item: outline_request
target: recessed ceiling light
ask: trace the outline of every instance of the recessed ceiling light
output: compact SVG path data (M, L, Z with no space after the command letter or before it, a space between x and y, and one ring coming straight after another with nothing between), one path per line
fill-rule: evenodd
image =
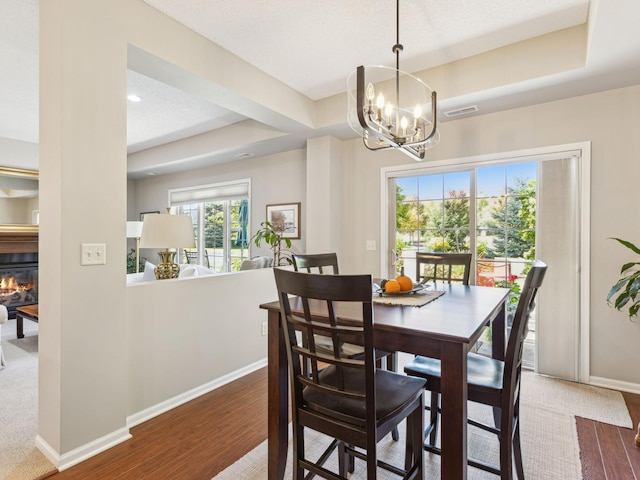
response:
M158 171L154 171L152 172L148 172L147 175L151 176L155 176L160 175L163 173Z
M142 98L137 95L133 94L130 94L126 96L129 101L137 103L137 102L141 102Z
M241 158L245 158L253 156L253 154L251 153L245 152L243 153L238 154L234 157L241 159Z

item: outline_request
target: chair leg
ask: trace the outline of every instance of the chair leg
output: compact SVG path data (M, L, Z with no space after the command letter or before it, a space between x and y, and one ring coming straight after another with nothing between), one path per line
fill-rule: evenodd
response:
M505 418L510 416L508 415L503 415L499 436L500 450L500 476L501 480L513 480L513 453L514 449L513 438L513 422L512 418Z
M385 358L386 365L386 369L389 371L396 372L398 361L398 356L397 352L393 352ZM399 440L399 434L398 429L396 426L392 431L392 438L395 442Z
M524 480L524 474L522 458L521 445L520 441L519 420L518 420L515 428L513 442L513 448L516 471L519 480Z
M350 461L349 455L347 454L344 442L340 442L338 448L339 475L346 478L347 476L347 471L349 467Z
M414 478L419 479L423 479L424 455L423 443L424 439L423 435L424 427L424 418L423 414L424 408L424 401L422 401L420 407L415 410L407 419L407 426L408 432L406 449L410 455L411 464L405 468L407 469L417 466L416 474Z
M439 393L436 391L431 391L430 408L430 419L431 431L429 437L429 444L435 447L437 439L438 420L439 400Z
M293 432L292 458L293 462L293 480L304 480L304 469L300 465L300 459L304 457L304 428L295 426Z

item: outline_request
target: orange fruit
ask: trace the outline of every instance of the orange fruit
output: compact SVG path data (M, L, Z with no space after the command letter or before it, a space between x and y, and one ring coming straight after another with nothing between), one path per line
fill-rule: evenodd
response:
M413 284L412 280L408 277L403 275L396 277L396 281L399 285L401 291L409 291L413 289Z
M399 283L395 280L388 280L385 284L384 288L386 293L393 293L401 291L401 288Z

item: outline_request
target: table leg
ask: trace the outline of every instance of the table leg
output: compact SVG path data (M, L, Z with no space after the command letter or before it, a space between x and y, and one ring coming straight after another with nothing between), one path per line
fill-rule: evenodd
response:
M280 324L280 317L279 312L269 311L268 316L268 480L283 480L286 463L288 440L288 383L286 351L283 333Z
M468 395L466 350L464 344L454 343L446 343L442 345L441 356L441 436L442 440L441 471L441 478L449 480L465 480L467 476L467 403Z
M17 338L22 338L24 337L23 328L23 316L19 313L17 313L16 318L16 322L17 322L16 326L17 330Z

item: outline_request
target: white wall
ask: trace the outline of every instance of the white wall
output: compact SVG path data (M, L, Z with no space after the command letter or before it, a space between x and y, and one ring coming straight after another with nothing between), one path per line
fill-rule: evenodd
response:
M125 315L129 320L126 334L127 342L128 386L127 414L133 424L159 413L159 409L176 406L175 399L190 400L183 397L186 392L204 393L208 386L217 386L220 380L252 366L266 365L266 336L262 336L261 324L267 320L267 313L258 306L277 299L273 270L269 268L211 276L146 282L128 286Z

